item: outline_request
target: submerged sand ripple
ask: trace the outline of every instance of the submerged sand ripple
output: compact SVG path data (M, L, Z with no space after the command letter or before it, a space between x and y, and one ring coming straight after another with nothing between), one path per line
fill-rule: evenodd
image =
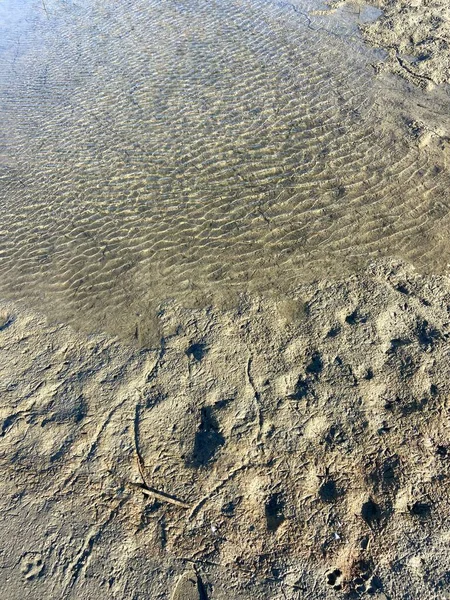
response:
M23 24L4 25L1 50L2 148L0 179L2 226L0 241L0 293L10 298L25 298L50 314L89 330L106 330L151 342L158 305L171 297L190 307L227 295L231 291L267 291L282 295L302 282L326 275L339 276L380 255L407 257L422 267L444 271L448 263L448 104L432 96L417 95L387 79L375 79L372 65L381 57L362 43L356 13L313 14L320 2L206 1L175 2L107 1L64 3L47 0L45 13L39 3L24 4ZM420 102L439 112L433 116L416 117Z

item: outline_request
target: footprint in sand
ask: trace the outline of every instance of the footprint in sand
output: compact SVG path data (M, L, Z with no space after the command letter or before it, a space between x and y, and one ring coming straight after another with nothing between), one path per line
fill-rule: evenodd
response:
M20 569L22 573L26 580L30 581L35 579L41 575L44 567L42 556L40 553L30 552L23 555L20 562Z

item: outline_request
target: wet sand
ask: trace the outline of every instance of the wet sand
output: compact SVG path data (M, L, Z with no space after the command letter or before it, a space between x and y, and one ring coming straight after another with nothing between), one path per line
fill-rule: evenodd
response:
M376 22L362 27L365 37L370 43L382 47L388 52L389 58L380 68L387 69L424 88L431 88L439 84L450 84L450 55L449 51L450 29L450 6L445 0L432 0L426 3L419 0L408 2L391 2L387 0L378 0L377 4L383 11L383 17Z

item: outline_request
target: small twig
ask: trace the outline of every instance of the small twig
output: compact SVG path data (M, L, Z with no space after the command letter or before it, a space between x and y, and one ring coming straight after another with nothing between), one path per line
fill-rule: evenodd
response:
M248 381L253 391L257 415L257 424L258 428L256 438L257 443L259 443L261 439L261 432L263 424L263 419L260 402L260 394L257 390L253 379L250 371L253 358L251 354L248 359L246 372Z
M131 484L136 488L140 490L144 495L151 496L162 501L167 502L176 506L186 509L190 508L190 505L170 495L163 492L150 487L138 484Z
M193 559L186 557L179 557L175 556L174 558L177 560L185 561L191 563L195 564L193 565L200 564L204 564L214 566L222 567L224 566L219 563L218 563L206 560L197 559Z
M134 440L135 450L138 468L139 472L141 476L142 482L145 487L148 487L145 479L144 470L145 465L139 450L139 429L138 431L139 421L140 405L136 404L135 410L134 429Z

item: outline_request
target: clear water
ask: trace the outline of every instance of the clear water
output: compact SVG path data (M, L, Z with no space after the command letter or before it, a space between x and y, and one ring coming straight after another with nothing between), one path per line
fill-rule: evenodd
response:
M371 66L381 56L362 43L356 24L378 14L347 8L328 14L315 13L325 6L316 1L234 0L44 0L4 0L0 5L0 209L0 295L25 301L52 316L88 330L106 330L132 340L138 330L150 338L156 312L167 299L174 298L187 306L226 301L239 292L282 294L314 278L340 276L383 254L405 257L424 268L440 269L449 262L447 235L449 177L444 157L419 147L406 117L386 110L385 93Z

